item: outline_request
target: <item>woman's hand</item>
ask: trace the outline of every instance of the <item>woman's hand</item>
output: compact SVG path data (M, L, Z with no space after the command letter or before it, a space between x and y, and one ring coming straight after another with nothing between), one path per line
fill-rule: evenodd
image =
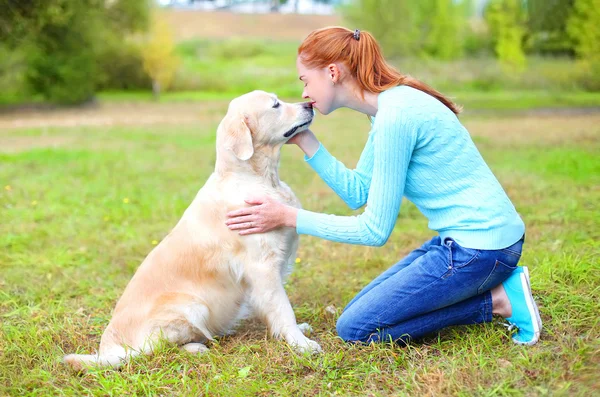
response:
M296 221L297 209L284 204L268 197L246 199L245 202L251 206L230 212L226 215L229 219L225 223L231 230L238 231L240 235L247 235L257 233L264 233L283 226L292 227L296 228Z
M310 129L308 129L297 134L285 143L290 144L296 144L308 157L312 157L318 149L320 145L320 143L314 134Z

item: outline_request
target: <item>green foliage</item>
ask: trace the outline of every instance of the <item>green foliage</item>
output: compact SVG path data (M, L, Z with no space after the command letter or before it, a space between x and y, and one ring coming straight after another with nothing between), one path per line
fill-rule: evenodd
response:
M523 39L526 33L525 24L525 14L520 0L492 0L486 9L485 18L488 23L491 32L494 39L494 47L496 55L503 66L508 72L520 72L524 70L526 64L526 60L523 48Z
M174 52L174 43L169 25L160 14L155 13L152 18L150 29L142 48L143 67L147 74L151 77L153 90L156 97L160 95L161 91L167 89L171 83L179 63L179 59Z
M418 30L419 22L418 7L414 6L414 2L409 0L358 0L341 8L345 19L351 28L359 28L370 31L381 45L385 55L390 57L399 56L413 55L420 51L420 44L421 38Z
M567 27L567 32L574 43L574 47L576 54L579 59L578 69L581 73L581 80L584 86L590 90L600 90L600 0L575 0L573 10L568 20Z
M25 74L32 90L52 102L71 104L83 102L91 98L99 87L109 78L103 71L101 59L120 51L109 46L121 46L127 34L145 29L148 16L149 0L81 0L77 1L63 0L5 0L8 4L3 8L11 11L0 13L0 38L4 45L26 53L26 69Z
M432 6L431 10L423 10L424 15L430 15L430 19L423 18L424 22L428 25L425 29L425 38L424 49L426 53L436 58L445 60L458 58L463 55L464 47L463 37L467 14L463 8L466 5L470 5L470 1L466 1L462 3L457 3L452 0L432 0L434 1L424 2L419 4Z
M65 104L80 103L92 98L95 91L98 73L96 58L95 45L98 40L97 34L101 25L99 9L82 2L76 2L69 5L63 4L56 4L48 7L45 21L37 32L35 42L31 43L28 52L28 67L26 75L28 81L34 92L41 94L50 101Z
M262 41L252 40L248 40L237 38L230 39L221 41L210 47L210 55L216 58L226 60L232 60L252 58L259 56L266 53L266 44Z
M492 55L494 51L493 40L491 34L486 26L481 27L477 26L472 26L467 31L463 40L464 54L468 57L475 57L488 56Z
M568 21L567 30L570 37L575 42L575 52L580 59L600 59L600 0L576 0L574 6L573 10Z
M442 59L451 59L459 57L463 54L463 38L466 27L466 10L471 1L435 0L422 0L418 1L406 0L358 0L341 8L344 17L351 26L367 30L373 34L383 48L385 55L389 57L422 55L436 57Z
M527 46L529 50L536 53L549 54L572 54L572 43L566 31L567 19L571 11L575 0L526 0L528 15L528 31Z
M151 87L151 79L145 71L143 67L143 63L141 45L134 41L125 41L108 44L98 58L98 65L103 76L97 86L98 90L144 90Z

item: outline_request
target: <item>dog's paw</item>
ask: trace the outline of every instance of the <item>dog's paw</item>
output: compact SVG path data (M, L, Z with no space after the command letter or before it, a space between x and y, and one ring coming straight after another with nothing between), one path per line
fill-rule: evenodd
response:
M300 343L297 343L293 346L296 351L303 354L305 353L314 354L322 353L322 349L320 345L316 342L310 339L306 338L305 340Z
M204 344L200 343L196 343L192 342L193 343L188 343L181 346L181 349L193 354L201 354L206 352L209 350Z
M313 328L307 323L301 323L303 324L298 324L298 327L303 334L307 336L311 334L313 330Z

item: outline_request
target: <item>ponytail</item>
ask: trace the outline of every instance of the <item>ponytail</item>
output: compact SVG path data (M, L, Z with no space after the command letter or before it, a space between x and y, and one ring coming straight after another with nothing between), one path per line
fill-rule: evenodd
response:
M387 63L383 57L379 44L369 32L358 30L354 31L341 27L327 27L314 31L303 41L298 50L298 55L306 66L312 68L321 68L336 62L341 62L348 68L351 74L356 80L360 88L364 91L379 93L391 88L402 85L409 86L424 92L436 98L457 115L462 109L448 98L436 90L422 82L407 75L402 74Z

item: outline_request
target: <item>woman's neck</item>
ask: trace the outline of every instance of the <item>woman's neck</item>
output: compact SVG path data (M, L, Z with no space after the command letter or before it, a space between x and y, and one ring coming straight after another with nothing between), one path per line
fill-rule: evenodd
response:
M357 87L348 87L341 101L341 106L355 110L372 117L375 117L378 110L378 99L379 93L375 93L366 91L362 91L362 98L361 95L361 90Z

